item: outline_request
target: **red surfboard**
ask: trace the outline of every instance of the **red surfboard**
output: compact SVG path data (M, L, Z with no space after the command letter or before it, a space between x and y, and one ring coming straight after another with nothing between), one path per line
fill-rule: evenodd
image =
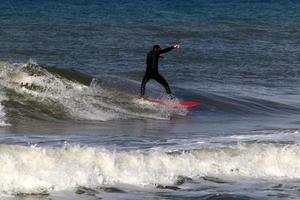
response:
M201 102L189 101L185 102L171 101L162 100L154 99L145 99L142 101L147 101L151 103L152 104L159 106L173 108L178 108L176 109L185 108L193 108L201 106L202 103Z

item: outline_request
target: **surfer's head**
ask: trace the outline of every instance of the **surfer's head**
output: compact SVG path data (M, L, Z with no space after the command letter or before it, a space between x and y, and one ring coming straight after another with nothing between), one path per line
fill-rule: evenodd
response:
M153 51L157 51L161 50L160 46L158 45L154 45L153 47Z

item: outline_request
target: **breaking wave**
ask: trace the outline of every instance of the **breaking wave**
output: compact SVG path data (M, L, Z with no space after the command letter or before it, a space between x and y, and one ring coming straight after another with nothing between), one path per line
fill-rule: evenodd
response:
M185 115L189 112L184 109L178 110L138 104L136 99L140 83L133 80L116 77L105 77L102 79L97 79L74 70L68 69L63 69L45 66L34 63L20 63L12 64L5 62L0 62L0 66L2 70L0 73L0 85L7 97L7 99L1 108L3 119L5 106L9 108L10 116L24 116L37 119L49 119L49 116L53 118L62 119L97 120L104 121L117 119L136 118L168 119L174 115ZM296 114L300 113L300 109L294 105L290 105L274 100L269 100L250 97L228 97L206 92L189 90L174 88L178 97L187 100L199 101L203 103L202 107L193 110L201 110L201 112L226 113L263 115L282 114ZM152 96L163 98L161 88L157 88L157 85L151 83L146 87L152 87L146 91Z
M295 144L286 145L282 144L253 144L235 145L224 147L207 147L191 150L185 150L169 151L159 148L147 150L121 151L111 150L99 147L89 147L66 144L62 147L49 147L6 145L0 145L0 187L1 193L5 194L26 193L46 193L74 188L81 186L88 187L96 187L102 185L127 184L139 186L154 186L160 184L173 184L177 181L178 177L188 177L195 180L206 176L225 177L233 179L243 177L253 179L300 179L300 162L298 158L300 155L300 149L299 145Z
M133 103L133 99L136 98L136 94L125 92L120 89L109 86L103 81L95 79L76 71L67 69L60 69L52 67L42 66L33 63L21 64L10 64L3 61L0 65L2 69L0 73L0 83L8 95L9 101L6 106L15 109L15 113L37 118L42 118L46 115L59 119L70 118L84 120L97 120L104 121L123 118L147 118L168 119L171 113L176 112L171 110L159 109L152 106L151 108L138 105ZM180 112L185 114L185 111Z

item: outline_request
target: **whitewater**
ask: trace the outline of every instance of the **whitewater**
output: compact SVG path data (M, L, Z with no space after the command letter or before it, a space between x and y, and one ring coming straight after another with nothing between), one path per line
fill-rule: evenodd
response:
M233 181L246 178L251 179L284 180L298 179L300 175L299 167L300 163L296 161L299 154L300 150L298 145L284 145L264 144L236 145L224 147L212 148L204 148L193 150L183 151L166 151L163 149L152 149L145 151L112 151L104 148L86 147L78 145L65 144L62 148L55 148L32 146L19 146L1 145L0 163L2 167L0 171L1 177L1 192L5 194L10 193L12 194L17 193L34 194L71 189L81 186L93 188L102 185L129 184L140 186L147 186L154 187L160 184L165 185L174 185L179 177L188 177L197 181L201 178L208 176L219 177L225 177L225 179Z

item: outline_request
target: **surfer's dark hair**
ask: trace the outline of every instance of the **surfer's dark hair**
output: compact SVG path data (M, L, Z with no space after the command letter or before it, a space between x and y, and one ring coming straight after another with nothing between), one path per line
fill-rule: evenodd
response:
M153 47L153 51L154 50L160 49L160 45L156 44L158 45L154 45Z

